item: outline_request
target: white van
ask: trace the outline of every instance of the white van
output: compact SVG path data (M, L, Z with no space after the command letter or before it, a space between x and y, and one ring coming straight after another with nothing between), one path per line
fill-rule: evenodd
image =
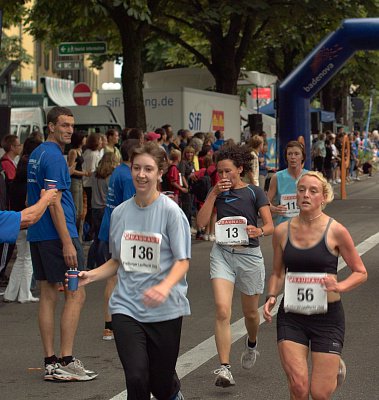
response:
M31 132L36 131L44 132L44 128L46 125L46 120L44 112L42 107L35 107L31 108L11 108L11 114L10 133L18 136L21 143L24 143L25 139L29 136Z
M104 133L109 129L116 129L121 133L121 127L116 118L112 110L107 106L70 106L69 108L72 112L74 116L76 130L81 130L89 132L87 133L98 132ZM10 133L15 134L20 138L20 142L23 143L30 133L37 130L43 133L46 139L47 131L46 117L49 110L54 107L17 108L11 108L11 126Z

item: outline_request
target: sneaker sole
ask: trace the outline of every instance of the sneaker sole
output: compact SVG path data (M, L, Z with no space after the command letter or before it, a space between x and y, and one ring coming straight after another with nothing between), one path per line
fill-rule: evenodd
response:
M115 339L114 338L113 336L111 337L107 336L103 336L102 339L106 341L110 341Z
M235 382L231 381L228 380L221 377L218 377L215 382L215 386L220 387L227 388L225 387L235 386Z
M98 376L97 374L95 375L77 376L61 375L53 374L54 380L64 382L81 382L90 381L94 379Z

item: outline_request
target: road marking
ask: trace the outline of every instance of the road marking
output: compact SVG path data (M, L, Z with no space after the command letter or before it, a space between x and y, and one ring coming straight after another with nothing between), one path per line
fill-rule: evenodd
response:
M192 372L217 355L214 335L213 335L187 352L181 355L178 359L176 368L178 376L181 379ZM358 253L361 256L379 244L379 232L364 240L363 242L356 246ZM246 330L244 322L244 318L242 318L231 325L232 339L232 344L246 335ZM127 392L126 390L111 398L110 400L126 400L127 396ZM276 315L280 303L283 296L282 294L278 296L277 302L271 314ZM347 266L342 258L338 261L338 272ZM263 306L259 307L260 323L261 325L265 321L263 317Z

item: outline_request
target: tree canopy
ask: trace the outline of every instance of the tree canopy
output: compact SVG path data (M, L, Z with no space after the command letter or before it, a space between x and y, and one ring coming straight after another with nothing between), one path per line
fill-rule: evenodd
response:
M144 72L161 69L190 66L204 66L213 74L216 84L215 90L224 93L236 94L238 78L241 68L274 74L282 81L315 46L326 35L337 28L344 18L377 17L379 9L379 0L342 0L337 2L301 0L89 0L84 2L73 0L58 1L42 0L28 1L17 0L12 2L0 0L0 9L3 5L7 21L22 21L22 11L28 9L26 22L29 30L37 40L43 40L46 46L53 48L63 41L108 41L108 51L106 55L92 56L93 66L99 68L105 60L118 60L123 63L122 78L126 122L128 126L137 126L142 128L146 127L142 92ZM338 99L347 95L351 83L358 85L362 94L369 91L379 80L378 55L374 52L368 54L363 52L357 54L335 78L323 89L322 102L338 110Z

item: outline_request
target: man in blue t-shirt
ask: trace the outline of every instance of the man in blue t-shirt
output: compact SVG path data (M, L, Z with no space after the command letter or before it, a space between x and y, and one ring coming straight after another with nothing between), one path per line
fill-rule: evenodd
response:
M27 189L28 203L34 205L39 198L39 194L48 180L49 187L54 187L58 190L57 199L49 209L36 224L29 228L27 238L30 244L34 275L40 283L39 326L45 354L45 380L84 381L93 379L97 375L85 369L80 361L73 357L73 345L81 311L85 298L85 292L82 287L75 291L69 291L65 288L65 302L60 323L61 329L60 352L61 358L57 358L54 347L54 327L55 313L58 295L57 284L65 281L66 271L71 268L83 269L84 263L83 251L79 240L75 222L76 210L70 190L71 179L66 161L63 155L65 145L70 144L74 126L74 119L71 110L63 107L53 107L47 115L48 140L39 146L30 155L27 172Z
M122 144L121 149L122 162L113 172L110 178L105 209L98 237L99 239L99 245L97 250L96 259L97 266L102 265L111 258L109 250L109 234L111 214L116 207L133 196L135 194L135 190L132 179L129 160L132 153L135 147L139 146L139 141L135 139L128 139ZM105 310L107 310L109 300L117 281L116 275L107 280L104 297L105 306ZM105 326L103 336L103 340L113 340L113 333L110 313L105 311Z
M219 130L218 129L215 133L215 136L216 140L212 145L212 150L215 152L219 150L224 144L225 143L224 136L224 132Z

